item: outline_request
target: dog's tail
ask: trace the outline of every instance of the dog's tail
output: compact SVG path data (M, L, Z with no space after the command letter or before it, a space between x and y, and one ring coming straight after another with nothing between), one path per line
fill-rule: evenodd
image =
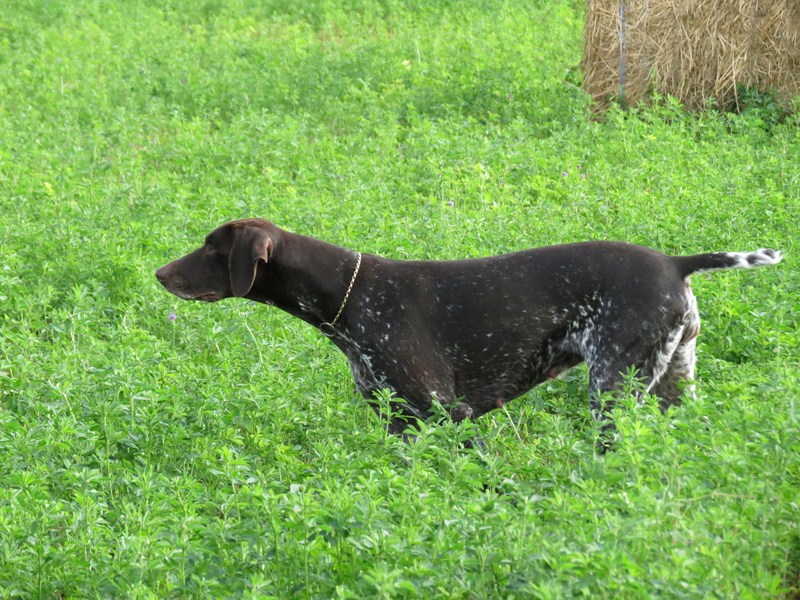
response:
M689 256L681 256L671 257L683 278L695 273L734 268L749 268L772 265L779 263L783 257L781 252L770 249L760 249L753 252L725 252L707 253Z

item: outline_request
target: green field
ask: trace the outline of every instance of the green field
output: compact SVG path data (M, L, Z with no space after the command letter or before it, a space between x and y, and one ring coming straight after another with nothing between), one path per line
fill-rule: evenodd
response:
M644 109L593 119L581 85L583 3L576 0L265 0L2 0L0 21L0 598L780 598L800 594L800 271L800 116L780 113L768 96L749 93L745 112L687 115L669 98ZM483 453L460 446L469 426L423 426L419 438L407 444L385 433L379 417L356 394L345 358L318 331L275 309L233 299L211 305L183 302L161 289L154 269L201 244L204 234L225 221L248 216L266 217L284 228L370 253L417 259L472 257L576 240L611 239L640 243L674 254L778 247L787 257L778 267L694 277L703 325L699 343L697 397L662 417L653 399L624 396L616 412L619 439L613 452L597 456L584 367L544 385L474 424L489 448Z

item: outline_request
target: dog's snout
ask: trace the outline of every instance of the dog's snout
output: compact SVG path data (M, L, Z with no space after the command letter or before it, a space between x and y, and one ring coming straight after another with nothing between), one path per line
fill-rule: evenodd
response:
M165 285L169 277L169 272L166 266L162 266L155 272L155 276L162 285Z

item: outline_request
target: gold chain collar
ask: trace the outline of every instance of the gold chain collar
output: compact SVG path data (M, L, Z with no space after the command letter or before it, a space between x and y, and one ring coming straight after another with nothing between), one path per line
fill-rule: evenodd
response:
M357 252L357 260L355 268L341 305L333 320L329 322L324 322L320 324L319 328L322 333L328 337L332 337L335 333L334 325L335 325L342 314L350 295L360 269L362 256L361 252Z

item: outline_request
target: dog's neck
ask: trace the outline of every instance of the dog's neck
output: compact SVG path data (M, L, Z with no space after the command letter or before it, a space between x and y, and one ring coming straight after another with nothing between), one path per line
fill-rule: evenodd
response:
M353 277L358 261L357 252L314 239L281 230L278 239L274 240L274 247L268 263L260 263L252 290L247 297L253 300L271 304L319 328L322 324L331 322L340 310ZM341 318L345 318L347 310L345 305Z

